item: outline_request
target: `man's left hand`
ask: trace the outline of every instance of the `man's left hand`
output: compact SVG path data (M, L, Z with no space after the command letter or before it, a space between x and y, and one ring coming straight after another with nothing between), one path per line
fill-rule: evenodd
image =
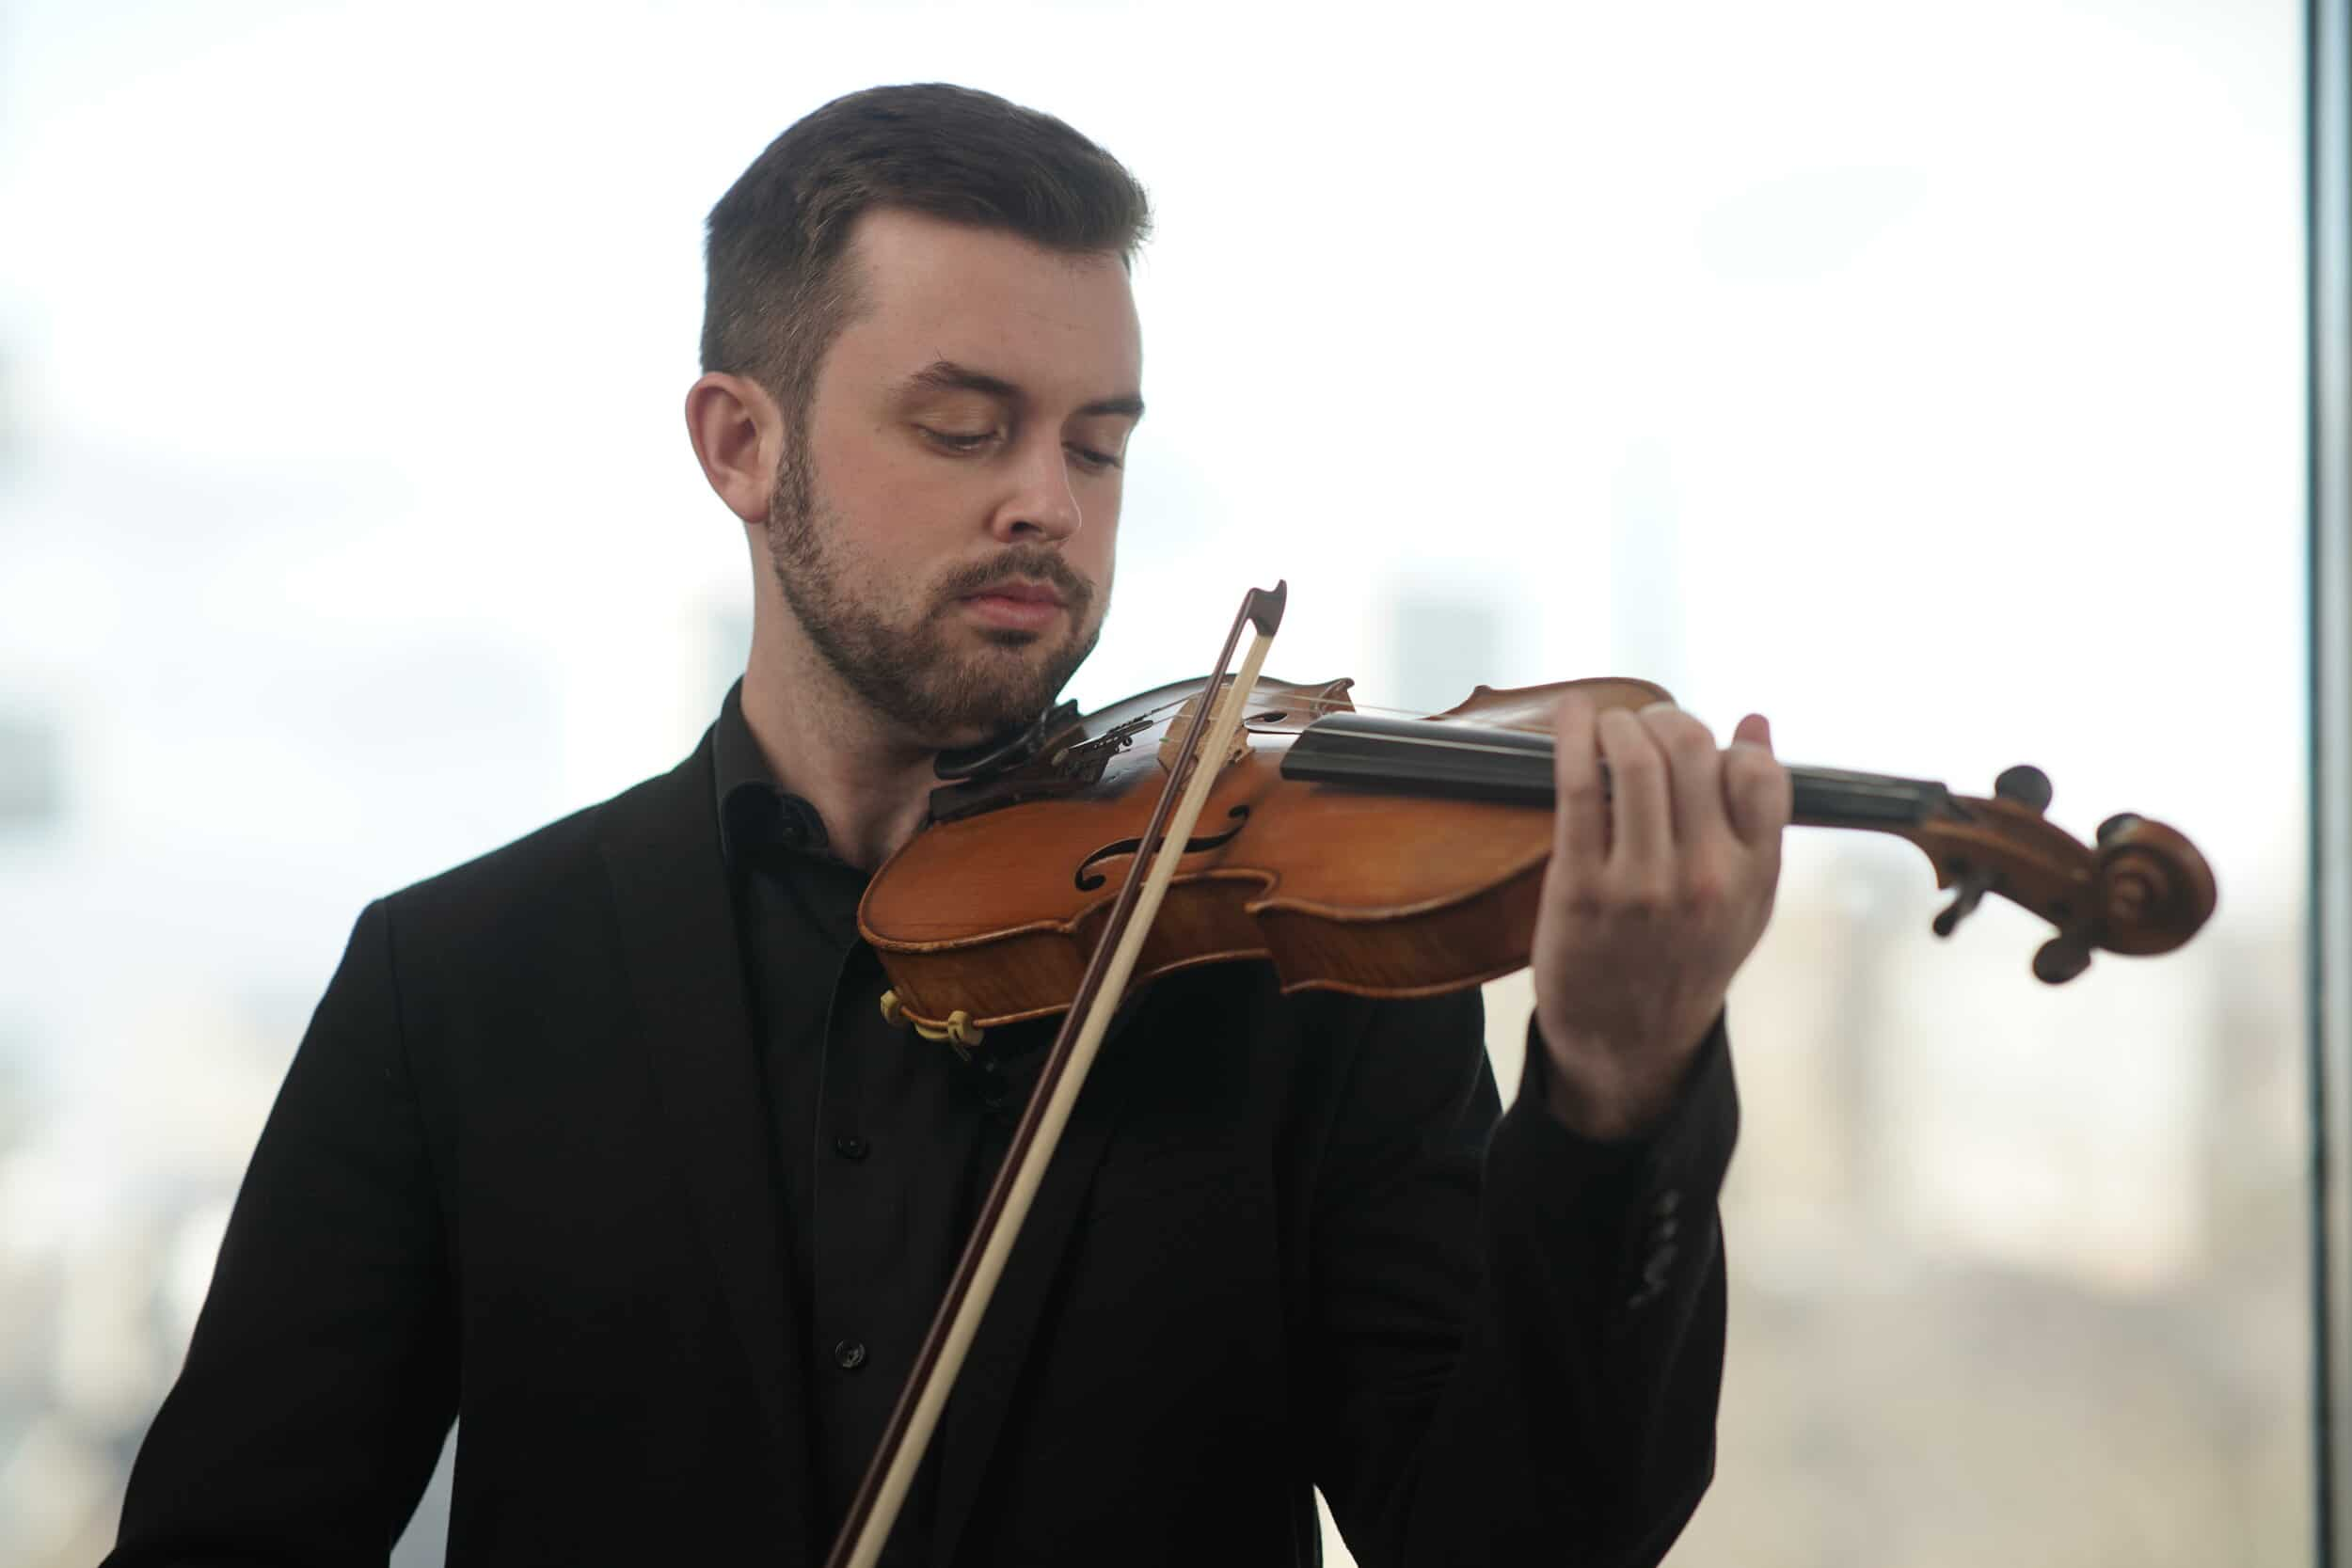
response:
M1571 692L1557 712L1555 752L1557 800L1554 847L1542 889L1532 955L1538 1027L1550 1058L1550 1106L1570 1128L1591 1138L1613 1139L1637 1135L1669 1109L1686 1070L1723 1006L1729 981L1758 941L1772 910L1779 870L1781 832L1791 816L1788 771L1773 757L1768 721L1755 714L1740 721L1732 745L1720 751L1704 723L1668 704L1598 711L1585 697Z

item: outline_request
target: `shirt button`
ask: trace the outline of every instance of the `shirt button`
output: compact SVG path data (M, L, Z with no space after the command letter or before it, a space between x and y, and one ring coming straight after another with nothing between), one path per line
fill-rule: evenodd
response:
M863 1160L869 1151L869 1145L861 1137L854 1134L844 1134L836 1138L834 1146L837 1154L844 1158L853 1161Z
M838 1367L845 1371L856 1370L865 1363L867 1354L866 1347L861 1342L849 1339L837 1341L833 1350L834 1359Z

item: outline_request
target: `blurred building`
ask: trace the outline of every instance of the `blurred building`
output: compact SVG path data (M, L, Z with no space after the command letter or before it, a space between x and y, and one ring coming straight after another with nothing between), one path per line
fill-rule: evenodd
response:
M1996 902L1938 943L1928 867L1906 845L1795 833L1776 918L1732 999L1746 1123L1724 1198L1733 1303L1718 1480L1673 1561L1746 1567L2299 1563L2311 1520L2300 876L2299 7L2005 3L1969 12L1861 6L1542 8L1346 26L1351 68L1303 80L1290 63L1331 31L1313 9L1264 8L1261 50L1113 6L1077 33L946 8L695 8L340 7L175 8L38 0L0 9L0 1562L62 1568L103 1555L134 1449L179 1361L254 1133L360 905L667 766L706 724L748 644L741 546L677 442L676 392L691 375L700 214L792 107L913 69L1009 84L1129 151L1166 219L1141 268L1155 405L1133 466L1117 631L1086 676L1107 698L1198 664L1190 607L1228 594L1236 556L1294 572L1293 677L1362 673L1367 705L1447 708L1483 683L1573 676L1524 656L1606 598L1609 664L1710 703L1765 676L1845 723L1858 768L2026 728L2115 773L2169 755L2184 823L2228 844L2222 914L2186 952L2042 989L2025 970L2041 932ZM1490 1047L1507 1095L1533 992L1524 974L1487 987ZM398 1551L403 1566L438 1560L446 1472ZM1280 111L1200 115L1200 80ZM1267 175L1269 145L1290 146L1319 197Z

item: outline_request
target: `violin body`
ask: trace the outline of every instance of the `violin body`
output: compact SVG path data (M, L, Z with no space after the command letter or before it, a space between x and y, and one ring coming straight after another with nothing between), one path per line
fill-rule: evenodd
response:
M1195 964L1254 958L1269 960L1285 990L1329 989L1387 997L1440 993L1504 974L1526 964L1553 825L1549 802L1413 798L1408 817L1394 794L1283 777L1282 757L1312 721L1352 709L1344 680L1311 685L1259 680L1236 751L1226 759L1136 965L1136 982ZM1195 680L1143 692L1044 736L1027 768L936 793L933 823L874 877L858 912L862 935L877 951L907 1019L940 1029L960 1011L978 1029L1061 1011L1074 992L1120 882L1139 863L1142 832L1167 778L1168 736L1180 733L1203 688ZM1484 688L1433 722L1548 736L1552 707L1572 688L1604 706L1638 707L1670 698L1647 681L1608 677L1503 690Z
M1454 710L1406 722L1356 714L1345 679L1305 685L1261 679L1136 963L1136 982L1195 964L1266 959L1286 990L1325 989L1388 997L1433 994L1481 983L1526 964L1553 829L1549 741L1553 710L1564 692L1580 690L1598 705L1635 708L1671 698L1646 680L1604 677L1507 689L1480 687ZM1087 716L1060 710L1017 751L933 792L933 822L876 874L860 907L860 928L893 981L895 1016L961 1041L991 1026L1057 1013L1069 1006L1120 885L1145 856L1144 828L1178 758L1175 744L1204 692L1199 680L1155 688ZM2058 928L2035 958L2035 974L2053 984L2081 973L2094 948L2142 955L2170 951L2201 927L2217 901L2212 872L2185 836L2129 814L2109 818L2088 847L2043 817L2051 787L2037 768L2008 769L1991 798L1958 797L1931 781L1794 768L1795 824L1888 832L1918 843L1955 898L1934 927L1948 936L1990 891L2036 911Z

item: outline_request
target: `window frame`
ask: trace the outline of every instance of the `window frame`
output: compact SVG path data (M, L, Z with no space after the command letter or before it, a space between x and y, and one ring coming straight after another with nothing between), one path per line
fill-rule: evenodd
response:
M2310 873L2307 958L2312 1154L2312 1237L2315 1560L2325 1568L2352 1560L2352 1523L2338 1500L2352 1494L2352 1444L2339 1439L2336 1416L2352 1402L2352 1174L2344 1158L2352 1146L2352 0L2306 0L2306 123L2308 420Z

